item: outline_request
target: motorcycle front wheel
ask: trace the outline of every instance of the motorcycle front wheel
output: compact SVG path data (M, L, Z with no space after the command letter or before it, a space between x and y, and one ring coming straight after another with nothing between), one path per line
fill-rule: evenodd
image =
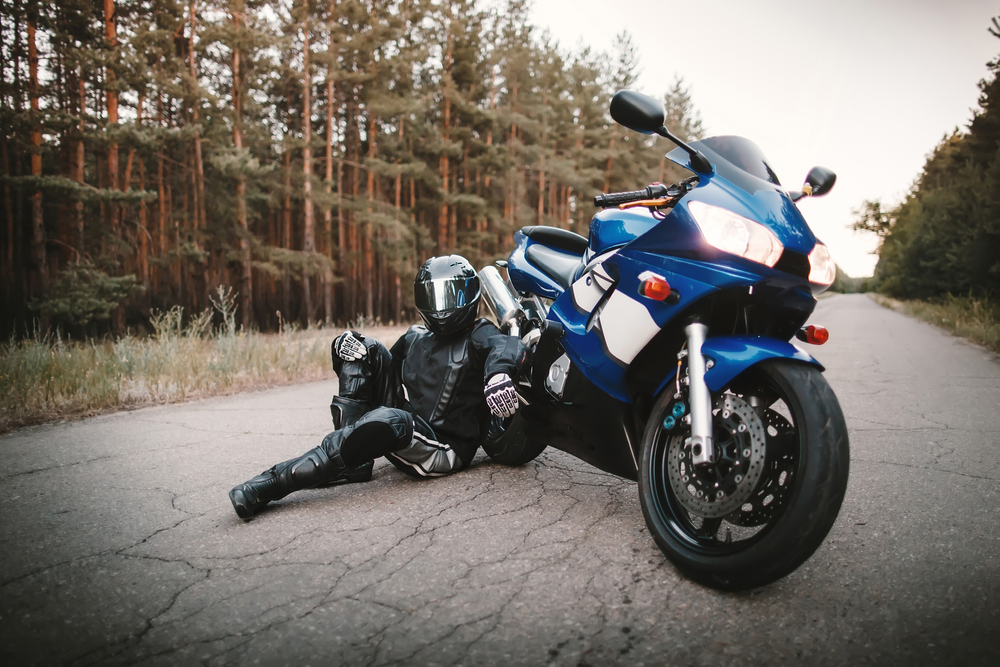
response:
M835 522L846 491L849 465L849 446L846 424L836 396L817 367L787 360L767 360L745 371L723 391L713 395L714 459L710 466L695 466L691 464L690 428L677 418L672 429L666 428L681 410L669 390L656 402L645 430L639 480L640 500L646 523L660 550L689 578L716 589L739 590L766 585L792 572L815 552Z

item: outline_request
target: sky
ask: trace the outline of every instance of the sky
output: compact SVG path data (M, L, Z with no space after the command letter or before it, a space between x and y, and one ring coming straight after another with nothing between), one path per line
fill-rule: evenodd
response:
M677 75L683 77L709 136L732 134L748 137L760 146L786 188L799 187L811 166L822 165L836 172L839 180L830 195L800 202L799 207L819 238L828 244L838 265L850 276L871 276L876 262L874 236L852 231L853 211L867 198L894 205L903 199L935 146L956 128L965 130L978 103L978 82L987 75L986 63L1000 55L1000 40L988 33L991 17L1000 15L1000 3L977 0L842 0L817 3L786 0L704 0L700 3L644 0L536 0L530 17L539 30L547 30L564 51L586 46L610 52L617 33L627 29L639 54L642 71L636 89L660 99Z

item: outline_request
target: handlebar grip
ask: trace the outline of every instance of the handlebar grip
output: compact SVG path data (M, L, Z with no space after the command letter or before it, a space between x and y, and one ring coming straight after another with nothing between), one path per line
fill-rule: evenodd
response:
M635 201L638 201L649 198L649 188L643 190L627 192L602 194L595 197L594 203L596 207L605 208Z
M655 199L668 196L669 192L667 187L659 183L655 183L642 190L627 192L602 194L595 197L594 202L596 207L604 208L646 199Z

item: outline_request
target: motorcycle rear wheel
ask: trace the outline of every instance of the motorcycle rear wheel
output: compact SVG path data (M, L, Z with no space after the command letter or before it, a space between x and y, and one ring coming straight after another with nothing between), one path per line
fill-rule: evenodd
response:
M655 404L645 430L639 480L640 501L647 526L661 551L688 577L707 586L724 590L740 590L766 585L790 573L812 555L825 538L836 519L846 491L849 466L848 430L836 396L817 367L785 360L769 360L748 369L715 398L714 436L717 457L715 465L703 469L691 466L684 439L691 434L689 427L663 428L675 400L668 390Z
M539 456L546 447L545 443L538 441L527 436L523 417L518 410L513 417L504 419L492 416L482 447L491 459L502 464L512 466L522 466Z

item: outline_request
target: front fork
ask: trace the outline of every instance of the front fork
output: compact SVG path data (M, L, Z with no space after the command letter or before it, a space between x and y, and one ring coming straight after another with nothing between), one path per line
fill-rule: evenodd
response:
M687 338L690 412L691 418L691 441L692 463L696 465L712 464L714 458L713 435L713 420L711 395L704 377L706 370L705 360L701 352L708 330L707 325L696 322L684 327Z

